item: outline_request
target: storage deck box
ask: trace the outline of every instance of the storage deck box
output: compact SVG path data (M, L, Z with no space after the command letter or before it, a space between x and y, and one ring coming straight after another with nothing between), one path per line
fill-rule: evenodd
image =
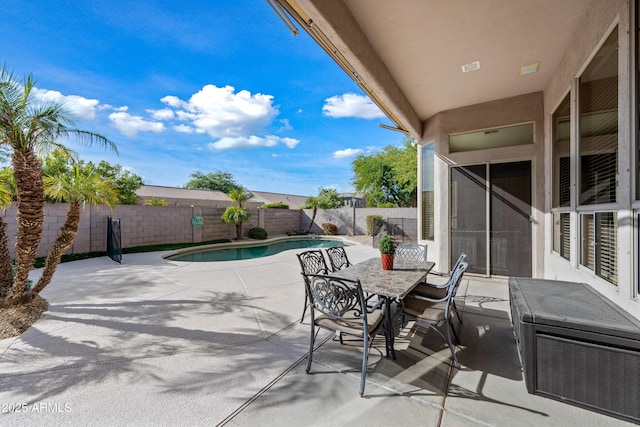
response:
M510 303L514 331L528 392L553 398L634 422L640 423L640 322L616 306L589 286L583 283L512 277L509 281Z

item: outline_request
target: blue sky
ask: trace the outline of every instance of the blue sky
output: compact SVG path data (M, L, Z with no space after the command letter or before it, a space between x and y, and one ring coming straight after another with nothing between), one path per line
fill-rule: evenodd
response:
M37 81L36 96L65 102L75 112L78 128L102 133L117 144L119 157L98 147L83 147L70 143L83 160L106 160L132 169L150 185L183 186L194 171L213 172L219 170L232 173L237 183L254 190L315 196L319 186L336 188L340 191L351 191L352 159L360 152L369 153L402 141L402 135L379 128L378 123L390 123L346 74L303 31L295 38L264 0L218 1L93 1L5 0L0 18L0 61L19 77L32 73Z

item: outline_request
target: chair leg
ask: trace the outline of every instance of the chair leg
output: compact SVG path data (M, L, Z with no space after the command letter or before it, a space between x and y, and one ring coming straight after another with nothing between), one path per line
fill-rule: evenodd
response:
M306 369L306 373L309 374L310 372L311 365L312 361L312 357L315 340L315 333L314 322L312 321L311 325L310 344L308 356L308 361ZM305 308L306 310L306 305Z
M369 349L368 342L367 343L368 338L365 332L363 342L363 350L362 369L361 374L360 391L359 393L361 397L364 395L365 384L366 378L367 365Z
M306 312L307 308L309 304L308 295L305 287L305 295L303 311L301 318L300 323L304 323L303 322Z
M452 328L447 326L446 329L446 335L447 333L446 340L448 345L451 352L454 364L454 368L460 369L460 365L458 361L456 356L454 347L451 340L451 332Z
M452 300L452 305L458 319L459 323L463 324L462 323L461 317L460 315L456 305L455 300Z
M458 334L455 329L453 322L453 321L450 317L447 322L448 326L451 330L453 333L455 341L453 341L457 344L460 344L460 340Z

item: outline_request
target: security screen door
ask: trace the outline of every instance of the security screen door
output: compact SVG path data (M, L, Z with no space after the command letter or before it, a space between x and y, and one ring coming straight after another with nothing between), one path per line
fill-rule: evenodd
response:
M528 277L532 276L531 167L530 161L507 163L474 165L451 168L451 258L454 262L462 251L467 252L469 265L468 272L483 274Z

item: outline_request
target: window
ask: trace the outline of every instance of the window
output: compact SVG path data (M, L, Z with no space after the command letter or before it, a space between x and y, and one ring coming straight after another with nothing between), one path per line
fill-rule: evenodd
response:
M580 263L584 266L594 271L596 275L617 286L617 216L615 212L597 212L590 214L581 214L581 233L582 237L581 248L581 258Z
M580 264L612 284L617 285L617 222L618 178L618 28L616 27L588 65L578 82L578 152L579 156L578 163L579 172L578 181L578 203L582 208L579 215L580 245Z
M617 26L585 70L579 81L579 90L578 94L580 119L579 132L580 177L579 200L579 205L591 205L617 202L617 156L618 134L618 32Z
M434 170L435 144L430 144L422 148L422 185L421 189L422 193L422 238L426 240L434 240L434 180L435 174Z
M498 148L529 144L534 144L534 123L524 124L484 130L452 135L449 136L449 151L452 153L494 148Z
M553 208L569 207L571 202L570 197L570 95L567 95L552 115L553 137L552 145L553 153Z
M570 214L565 212L561 213L554 213L553 216L554 222L553 245L553 250L559 254L564 258L568 260L570 259Z

